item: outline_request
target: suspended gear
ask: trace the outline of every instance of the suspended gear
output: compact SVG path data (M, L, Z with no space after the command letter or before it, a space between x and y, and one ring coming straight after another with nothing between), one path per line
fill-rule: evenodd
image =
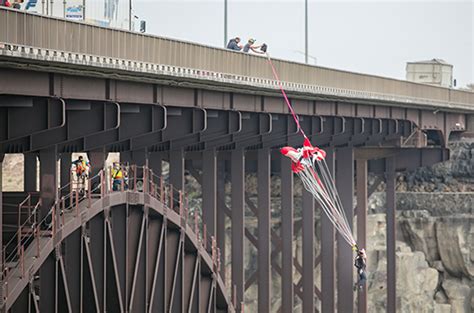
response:
M292 115L297 127L297 131L302 134L304 141L303 147L297 149L292 147L283 147L280 152L292 160L292 171L298 175L302 181L305 189L312 194L315 199L319 204L331 222L344 239L353 249L358 247L347 219L333 179L325 160L326 152L320 148L312 146L304 131L301 127L298 116L294 110L288 98L269 55L267 52L268 61L272 69L273 74L290 112Z
M292 162L292 170L299 176L303 183L304 188L313 195L331 222L345 240L351 246L356 246L356 242L353 236L333 180L330 173L329 169L325 160L326 154L324 150L312 146L308 138L305 138L303 147L298 149L290 147L285 147L281 149L282 154L290 158Z

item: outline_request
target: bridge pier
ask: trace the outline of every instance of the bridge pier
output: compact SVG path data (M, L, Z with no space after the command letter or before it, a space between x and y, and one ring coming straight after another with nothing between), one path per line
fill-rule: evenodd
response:
M65 195L66 194L70 191L70 186L65 187L71 180L71 171L72 153L66 152L60 154L60 186L63 187L61 196Z
M322 292L321 307L321 312L329 312L327 313L335 312L335 289L336 285L335 250L335 231L334 227L326 214L321 214L321 288ZM329 170L332 177L335 177L335 150L332 146L325 149L326 153L326 161Z
M202 153L202 210L203 222L206 224L209 235L216 237L217 207L217 152L213 149L211 150L207 150Z
M356 184L357 206L357 241L359 246L367 250L366 233L367 216L368 194L367 185L368 165L368 161L365 159L357 159L356 162ZM362 290L358 292L358 313L367 313L367 284L365 284Z
M106 150L103 148L102 149L98 149L96 150L90 151L87 153L89 161L90 161L91 168L90 177L94 177L95 176L105 167L105 163L108 156L108 153L104 151Z
M396 169L395 165L396 158L393 156L385 159L386 190L386 205L387 209L386 214L386 235L387 257L387 313L396 313L396 214L396 193L395 189L396 185Z
M257 154L258 182L257 190L258 194L258 267L258 312L266 313L270 312L271 306L271 234L271 192L270 188L271 178L271 155L269 149L260 149Z
M185 159L185 154L183 148L177 148L179 149L169 151L169 183L176 189L172 192L176 194L176 190L184 190L184 181ZM173 203L170 208L174 208L178 204L177 197L177 193L174 197Z
M314 210L315 208L313 195L309 192L303 189L302 217L303 229L303 244L302 248L303 252L303 295L303 313L314 313L315 301L314 302L315 294L315 288L314 273L315 261L314 236L315 232L314 221Z
M149 153L148 154L148 165L151 170L152 170L154 174L160 177L162 176L162 169L163 153L159 152L151 152Z
M353 312L354 305L353 300L353 254L352 250L344 240L340 234L337 234L337 285L337 312ZM352 147L337 149L336 156L336 184L348 223L351 229L353 228L353 206L354 184L354 152Z
M36 192L37 190L37 153L33 152L29 152L31 153L24 153L24 191L27 192Z
M220 273L222 279L225 284L226 282L226 220L225 207L226 209L225 198L226 169L226 159L219 156L217 160L217 212L216 216L217 220L217 225L216 229L217 235L217 246L220 250L221 258L221 264L222 262ZM231 290L230 286L227 287Z
M41 200L40 215L40 221L47 216L54 202L57 198L57 188L58 184L57 175L57 161L58 159L57 148L54 146L46 149L40 150L39 154L40 164L40 196ZM56 269L57 263L53 255L49 255L46 259L39 272L39 284L40 288L39 301L39 307L42 312L55 312L56 303L50 300L55 298L55 293L57 282L57 271ZM46 223L52 223L52 216L46 219ZM41 226L46 228L46 225Z
M232 237L231 241L232 245L232 287L235 289L236 311L241 312L244 299L245 286L244 259L244 241L245 235L244 231L245 211L244 199L245 195L245 153L243 149L237 149L231 151L231 209L232 231Z
M291 169L291 160L285 156L280 155L281 161L281 229L282 253L282 272L281 276L282 300L282 312L292 312L294 304L294 288L293 283L294 279L293 272L293 256L294 216L293 198L294 194L293 183L293 173Z
M40 164L40 196L41 200L40 219L43 219L48 213L57 197L57 188L58 184L57 175L57 162L58 158L57 149L54 145L53 147L41 150L40 150L39 154Z
M0 152L0 234L3 234L3 166L4 154ZM0 288L0 307L2 307L4 302L4 285L3 274L0 280L1 285ZM4 266L4 256L2 256L4 255L0 256L0 265L3 272ZM1 246L3 251L3 236L4 235L0 236L0 245ZM0 312L4 312L4 310L1 310Z

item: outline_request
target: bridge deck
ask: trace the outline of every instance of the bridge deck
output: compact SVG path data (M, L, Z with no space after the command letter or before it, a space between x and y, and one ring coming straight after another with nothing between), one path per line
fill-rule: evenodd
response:
M233 51L155 36L102 27L51 17L42 16L20 11L0 8L0 44L7 44L15 46L12 52L1 52L3 56L29 58L30 60L60 63L67 63L71 66L88 65L115 72L126 71L142 75L148 75L185 80L205 81L205 85L214 84L236 86L242 89L255 88L277 91L278 87L265 58ZM415 83L405 81L314 66L288 61L274 60L286 90L295 93L344 98L384 101L403 104L410 107L424 106L449 108L453 110L473 111L474 93Z

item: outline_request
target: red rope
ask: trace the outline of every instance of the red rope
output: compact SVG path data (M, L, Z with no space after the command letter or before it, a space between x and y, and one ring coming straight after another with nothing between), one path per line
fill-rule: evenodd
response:
M268 60L270 65L272 69L273 74L278 83L278 85L287 105L294 119L297 126L297 130L305 137L303 138L307 138L307 137L300 125L298 116L294 110L287 96L285 91L279 78L276 70L273 64L269 55L267 53Z

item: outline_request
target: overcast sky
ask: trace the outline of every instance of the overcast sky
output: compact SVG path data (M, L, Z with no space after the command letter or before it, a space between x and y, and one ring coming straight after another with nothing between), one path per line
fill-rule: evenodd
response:
M460 87L474 81L474 0L450 1L410 1L406 0L394 1L381 0L375 1L331 1L309 0L309 54L317 59L317 65L347 70L405 79L405 62L441 58L454 65L454 75ZM239 36L245 41L251 37L257 38L257 43L267 42L271 56L304 62L304 0L258 0L254 1L228 0L228 37ZM224 34L223 22L224 0L134 0L135 14L147 21L147 32L153 34L196 42L216 46L223 46Z

